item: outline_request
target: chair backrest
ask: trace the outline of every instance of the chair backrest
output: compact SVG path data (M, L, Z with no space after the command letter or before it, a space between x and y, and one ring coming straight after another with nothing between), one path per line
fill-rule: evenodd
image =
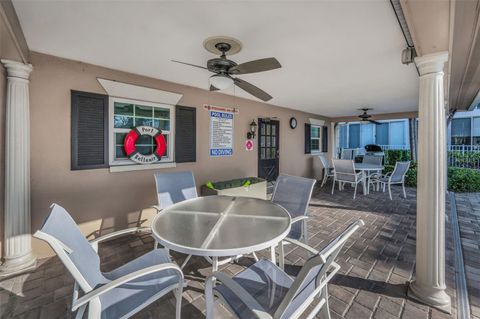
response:
M109 282L103 275L100 270L100 259L97 253L92 247L80 230L75 222L64 208L56 204L52 204L52 210L45 220L40 230L35 233L35 237L45 241L49 244L66 267L84 292L89 292L98 285Z
M407 161L403 162L396 162L395 168L390 177L390 181L393 182L402 182L409 168L411 162L410 161Z
M295 279L292 285L277 309L274 315L274 319L279 319L290 318L295 311L300 308L304 308L303 303L307 301L313 294L318 295L320 291L316 291L317 287L327 284L327 272L348 239L356 230L365 224L361 219L353 223L336 238L333 240L318 254L308 259Z
M356 176L354 162L353 160L346 160L340 159L342 160L333 160L333 163L335 179L339 181L348 181L352 182L356 181Z
M353 158L353 150L351 149L342 149L341 154L341 159L350 160L354 159Z
M322 155L318 155L319 158L322 164L326 171L327 170L330 168L329 162L328 160L324 154L320 154Z
M165 209L174 204L185 200L198 197L193 173L189 171L180 171L182 172L160 173L156 173L155 176L158 200L158 204L161 209Z
M286 175L287 174L280 174L276 182L271 201L283 207L288 211L292 218L307 215L310 200L316 180L302 177ZM299 238L303 235L302 223L297 222L293 224L290 232L288 236L291 238Z
M366 154L363 158L363 163L379 165L382 165L383 160L383 156L379 156Z

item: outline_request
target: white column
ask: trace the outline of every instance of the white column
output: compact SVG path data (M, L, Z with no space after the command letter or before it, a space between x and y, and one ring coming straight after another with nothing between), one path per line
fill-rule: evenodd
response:
M445 201L446 181L445 177L446 157L446 118L444 106L444 65L448 59L448 52L441 52L416 58L415 61L420 73L418 150L417 191L416 260L416 272L415 279L410 286L409 295L422 302L447 312L451 312L451 301L445 290Z
M31 242L30 191L30 130L29 107L29 76L33 66L9 60L1 60L7 71L6 114L5 155L5 175L4 240L3 244L4 250L3 263L0 268L1 273L13 273L35 265L35 258L32 253Z

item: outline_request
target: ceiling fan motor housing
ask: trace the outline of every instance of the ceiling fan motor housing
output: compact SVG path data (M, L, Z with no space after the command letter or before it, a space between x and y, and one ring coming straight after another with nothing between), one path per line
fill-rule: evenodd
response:
M229 68L230 68L237 65L235 62L224 58L214 58L207 61L207 67L209 71L216 73L227 73Z

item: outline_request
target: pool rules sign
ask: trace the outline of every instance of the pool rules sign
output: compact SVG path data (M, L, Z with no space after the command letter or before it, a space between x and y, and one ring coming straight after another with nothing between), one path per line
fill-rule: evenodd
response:
M233 146L234 140L233 136L234 126L234 111L229 113L225 107L225 111L215 110L209 110L210 114L210 156L214 157L231 156L233 155Z

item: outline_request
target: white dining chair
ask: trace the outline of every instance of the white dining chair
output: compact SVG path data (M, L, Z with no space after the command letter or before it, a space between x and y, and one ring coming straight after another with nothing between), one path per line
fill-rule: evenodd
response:
M256 318L269 319L296 319L308 313L307 318L313 318L320 312L323 318L330 318L328 284L340 269L340 265L334 261L348 239L359 228L365 224L361 219L352 224L337 237L333 240L320 252L305 244L296 240L286 239L313 255L305 263L296 277L292 278L281 269L268 260L262 259L232 278L221 272L215 272L208 278L205 285L206 311L207 319L214 319L215 297L237 318L244 319ZM215 286L216 281L222 282Z
M332 187L332 196L334 194L335 182L339 182L339 190L343 190L343 184L347 183L351 184L354 188L354 192L353 199L357 198L356 197L357 187L360 182L362 182L364 177L362 172L356 172L354 162L353 160L341 160L335 159L333 161L334 175L334 179Z
M334 177L333 170L333 169L330 165L328 160L324 154L318 155L318 156L324 168L323 178L322 180L321 187L325 186L324 185L327 181L329 177Z
M378 183L382 184L383 188L383 192L385 192L386 186L388 187L389 197L391 201L392 199L391 185L397 184L401 184L403 192L404 198L406 198L405 182L405 178L411 163L409 160L404 162L397 162L393 171L384 175L377 174L371 177L370 183Z
M76 223L62 206L53 204L51 211L40 229L33 236L47 242L73 277L75 281L73 293L72 311L77 311L75 318L81 319L88 308L88 318L129 318L160 298L170 292L174 292L176 299L176 319L180 319L182 296L184 279L181 269L171 261L166 249L155 249L110 272L101 272L98 251L98 243L122 235L138 232L142 228L132 228L108 234L93 240L89 242L80 231Z

